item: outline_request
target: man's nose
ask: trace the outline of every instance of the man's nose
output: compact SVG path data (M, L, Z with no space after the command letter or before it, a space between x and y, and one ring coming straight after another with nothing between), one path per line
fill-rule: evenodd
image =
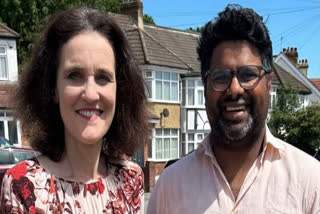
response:
M235 74L232 78L230 85L230 86L227 90L228 95L229 95L234 99L236 99L237 98L239 94L243 94L244 93L244 89L243 88L240 84L240 83L237 78Z

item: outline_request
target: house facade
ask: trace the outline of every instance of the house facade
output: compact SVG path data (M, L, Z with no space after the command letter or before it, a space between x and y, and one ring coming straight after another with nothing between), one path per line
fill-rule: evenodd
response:
M10 104L8 99L14 84L18 79L18 71L17 54L16 41L19 36L17 32L0 23L0 136L2 136L18 146L21 146L21 133L19 127L19 122L14 121Z

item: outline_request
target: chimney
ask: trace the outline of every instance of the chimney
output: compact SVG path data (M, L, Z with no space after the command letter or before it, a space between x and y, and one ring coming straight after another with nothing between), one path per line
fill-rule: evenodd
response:
M299 60L298 64L297 65L298 68L302 74L306 77L307 77L308 73L308 63L307 59L302 59L304 60Z
M285 47L283 50L283 52L289 59L294 65L297 65L298 61L298 55L297 48L292 48L294 47L289 48L288 46L287 50Z
M144 28L143 21L143 7L142 0L123 0L123 2L120 9L120 13L128 15L132 18L133 18L139 28L143 29Z

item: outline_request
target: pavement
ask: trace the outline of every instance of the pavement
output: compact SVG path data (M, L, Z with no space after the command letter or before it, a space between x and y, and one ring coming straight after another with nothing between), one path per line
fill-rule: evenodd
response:
M150 197L150 193L144 193L144 213L146 214L147 206L148 206L148 202Z

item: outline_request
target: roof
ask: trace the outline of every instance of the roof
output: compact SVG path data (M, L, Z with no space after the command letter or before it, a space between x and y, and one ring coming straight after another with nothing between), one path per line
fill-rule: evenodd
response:
M320 78L312 78L314 79L310 79L310 80L314 86L318 88L320 91Z
M1 23L0 24L0 37L18 38L19 36L19 34L10 28L5 25Z
M198 60L197 51L196 51L199 34L168 28L158 26L144 25L144 29L141 29L136 26L134 21L127 15L110 13L125 32L134 56L139 65L154 65L187 70L194 72L200 73L200 63Z
M310 94L312 93L310 89L303 83L297 79L292 75L281 67L275 63L274 62L275 71L275 75L273 75L277 78L281 85L288 86L290 86L299 91L300 94L306 94L304 95Z
M14 88L14 84L4 83L0 83L0 108L10 108L11 106L9 102L9 99L10 93L11 95Z

